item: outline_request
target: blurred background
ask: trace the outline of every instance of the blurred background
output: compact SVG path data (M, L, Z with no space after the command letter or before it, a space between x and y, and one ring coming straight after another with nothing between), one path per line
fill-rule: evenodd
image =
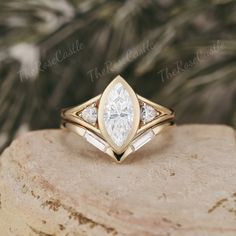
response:
M31 130L51 128L57 128L60 124L60 108L78 104L102 92L106 85L118 74L122 75L137 93L163 105L170 107L177 111L177 124L190 123L224 124L236 127L236 0L206 0L202 1L160 0L53 0L1 0L0 9L0 152L19 134Z

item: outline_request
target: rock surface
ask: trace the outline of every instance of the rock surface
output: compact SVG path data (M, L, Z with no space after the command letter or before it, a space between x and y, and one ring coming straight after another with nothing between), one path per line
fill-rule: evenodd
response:
M9 148L5 150L0 160L0 226L1 236L128 236L236 236L236 150L235 133L233 129L225 126L187 125L174 128L156 138L121 164L116 164L109 158L82 139L74 134L60 130L48 130L31 132L15 140Z

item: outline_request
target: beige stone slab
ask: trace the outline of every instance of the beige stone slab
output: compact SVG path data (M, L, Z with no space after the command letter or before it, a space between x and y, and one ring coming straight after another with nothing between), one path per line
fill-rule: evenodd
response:
M174 128L156 138L121 164L116 164L109 158L82 139L74 134L59 130L46 130L29 133L17 139L2 155L0 165L0 236L104 236L108 235L131 236L236 236L236 150L235 133L233 129L225 126L187 125Z

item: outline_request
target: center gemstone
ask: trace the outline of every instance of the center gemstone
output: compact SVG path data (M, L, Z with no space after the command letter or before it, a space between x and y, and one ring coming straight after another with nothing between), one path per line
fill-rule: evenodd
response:
M134 115L134 108L131 97L130 97L129 93L121 83L117 83L114 87L109 93L106 100L105 105L103 116L105 128L106 128L107 132L115 144L120 147L124 144L129 135L133 125Z

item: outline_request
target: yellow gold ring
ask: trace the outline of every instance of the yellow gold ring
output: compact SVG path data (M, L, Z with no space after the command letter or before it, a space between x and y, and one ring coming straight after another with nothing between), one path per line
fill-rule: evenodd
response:
M121 162L132 153L136 151L152 139L164 129L174 124L174 113L172 110L158 104L152 102L136 94L126 81L121 76L117 76L107 87L103 93L80 105L63 109L61 113L62 120L61 125L62 128L66 128L85 138L89 142L102 151L110 156L117 162Z

